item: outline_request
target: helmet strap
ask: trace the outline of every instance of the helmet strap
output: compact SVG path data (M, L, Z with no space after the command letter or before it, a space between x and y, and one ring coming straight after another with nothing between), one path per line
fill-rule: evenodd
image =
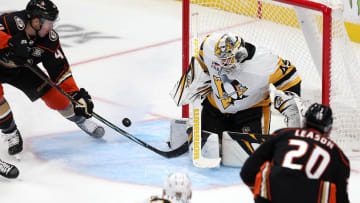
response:
M40 29L37 29L33 26L32 21L33 17L30 21L30 25L35 32L37 38L39 36L38 33L41 29L42 28L42 24L40 20L40 19L39 17L40 25Z

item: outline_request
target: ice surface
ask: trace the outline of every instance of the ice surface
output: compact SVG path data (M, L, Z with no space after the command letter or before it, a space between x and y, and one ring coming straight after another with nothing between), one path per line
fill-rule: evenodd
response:
M238 176L239 169L233 168L207 169L197 169L192 166L187 154L177 159L167 160L131 141L108 128L104 140L95 140L84 134L73 124L64 119L58 113L48 109L42 101L30 102L23 93L4 84L5 95L11 106L18 126L25 139L25 147L20 163L8 156L5 142L0 144L0 158L17 165L20 170L20 177L16 180L7 180L0 177L0 203L43 203L47 202L56 203L75 202L98 203L126 203L141 202L152 195L161 194L161 185L165 176L175 170L189 173L194 183L193 202L252 202L252 196L248 188L243 184ZM180 77L181 67L181 2L168 0L133 0L129 1L119 0L60 0L56 1L60 11L60 20L57 27L65 54L72 65L72 71L79 87L85 87L94 98L96 112L115 124L120 126L147 142L159 148L166 149L164 142L168 134L168 118L180 118L180 109L174 105L168 94L176 80ZM355 154L351 156L352 171L349 189L351 202L360 202L360 195L357 193L360 181L360 154ZM10 1L0 0L0 12L24 8L27 0ZM121 121L126 116L134 122L130 128L123 127ZM281 120L275 116L273 120L273 129L282 125Z

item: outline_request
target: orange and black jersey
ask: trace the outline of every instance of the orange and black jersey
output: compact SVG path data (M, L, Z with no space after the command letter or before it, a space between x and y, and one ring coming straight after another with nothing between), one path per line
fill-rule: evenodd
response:
M60 45L59 37L57 33L53 30L46 36L41 38L39 36L33 39L28 38L33 41L32 49L30 55L30 60L34 65L42 63L44 67L48 73L52 81L54 82L66 92L73 92L79 90L74 80L67 60ZM28 22L25 11L19 11L17 12L4 14L0 16L0 49L7 47L7 43L8 39L17 34L21 32L25 32L25 27Z
M249 187L253 188L254 195L259 195L264 198L278 202L286 202L285 200L295 203L303 201L320 202L340 202L344 203L349 202L347 192L347 182L350 172L349 160L338 146L332 141L315 130L307 129L294 128L292 129L281 129L275 132L273 137L262 144L259 147L248 159L245 163L241 171L240 175L243 180ZM296 191L293 186L289 188L290 184L296 186ZM278 197L281 193L282 197Z

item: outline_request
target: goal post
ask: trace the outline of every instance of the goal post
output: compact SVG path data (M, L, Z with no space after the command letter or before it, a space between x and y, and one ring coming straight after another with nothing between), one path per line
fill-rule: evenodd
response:
M191 19L192 13L198 13L198 35L200 43L206 35L216 31L229 31L240 34L246 41L258 46L264 46L283 58L291 61L296 67L302 80L302 98L332 106L334 114L334 123L331 138L341 146L345 151L360 150L360 121L357 120L360 115L360 70L358 59L354 52L344 25L343 16L343 5L341 0L314 0L310 1L304 0L183 0L183 71L185 71L189 62L194 33L191 33ZM183 117L188 117L188 107L183 107Z

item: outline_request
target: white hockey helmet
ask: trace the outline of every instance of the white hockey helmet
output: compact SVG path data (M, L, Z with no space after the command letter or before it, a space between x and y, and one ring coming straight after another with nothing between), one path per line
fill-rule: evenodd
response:
M187 203L190 201L192 193L192 184L190 179L188 175L184 173L171 173L166 179L163 188L163 197L169 200L173 203Z
M236 34L228 32L222 35L215 45L215 54L218 59L219 59L224 70L229 71L230 71L235 68L247 57L248 57L248 53L245 47L245 42L243 38Z

